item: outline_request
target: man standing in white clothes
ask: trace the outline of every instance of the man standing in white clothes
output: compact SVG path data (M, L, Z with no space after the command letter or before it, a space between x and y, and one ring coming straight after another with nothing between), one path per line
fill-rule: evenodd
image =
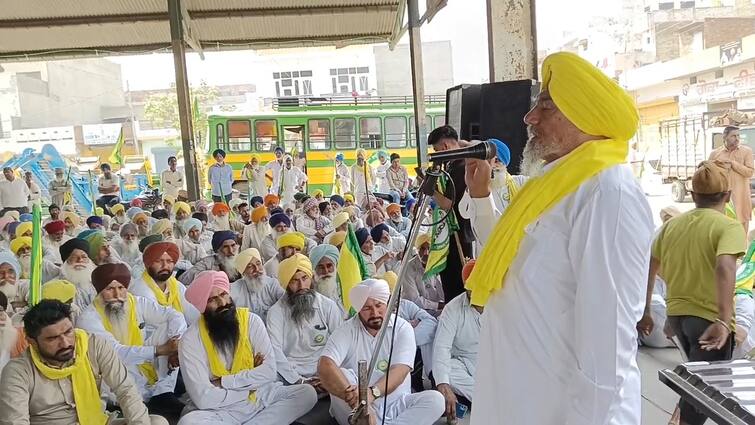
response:
M161 175L161 180L163 195L172 197L174 199L178 199L179 193L183 188L184 180L183 173L177 170L177 159L174 155L168 158L169 168L163 171Z
M3 208L0 212L0 216L4 215L7 211L13 210L17 211L21 214L29 212L28 208L28 204L30 193L29 188L24 180L16 178L13 169L9 167L4 167L3 172L6 181L0 181L0 204Z
M476 234L485 237L482 252L465 286L472 291L471 304L486 307L482 320L472 416L472 425L490 424L505 419L505 423L549 425L639 425L641 421L640 373L636 362L637 336L635 325L642 315L653 227L649 205L627 162L628 140L635 135L639 119L633 99L603 72L573 53L561 52L546 57L541 74L544 78L536 104L525 117L530 136L524 151L524 174L531 177L499 220L491 196L491 168L488 161L468 160L465 180L476 211L471 220ZM555 319L542 316L544 310L556 314ZM619 246L622 255L612 255Z

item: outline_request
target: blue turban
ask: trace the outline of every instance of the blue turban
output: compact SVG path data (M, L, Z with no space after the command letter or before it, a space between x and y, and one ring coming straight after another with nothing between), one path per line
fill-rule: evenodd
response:
M341 196L337 194L335 194L330 196L330 200L331 202L335 202L342 207L344 206L345 202L344 198Z
M414 204L416 203L416 199L410 199L406 201L405 206L406 211L409 212Z
M181 224L181 228L183 232L183 233L187 234L195 227L197 227L201 232L202 228L202 222L199 220L195 218L191 218L184 220Z
M269 225L273 228L277 226L278 224L282 223L286 224L286 226L290 228L291 226L291 221L289 217L285 214L283 213L275 213L270 216L269 221Z
M378 243L382 240L383 232L385 231L390 233L390 231L388 227L385 223L380 223L371 229L370 233L374 242Z
M24 213L19 216L19 221L22 222L28 222L32 221L33 217L33 215L29 213Z
M102 226L103 225L103 221L102 217L96 216L91 216L87 218L86 223L88 226L92 224L93 223L98 224Z
M371 237L370 232L365 228L359 228L355 233L360 247Z
M256 203L260 204L264 204L264 201L262 197L260 196L255 196L250 199L250 203L253 208Z
M78 234L76 237L79 239L81 239L85 240L91 235L95 233L99 232L99 230L93 229L86 229Z
M493 143L495 145L497 153L496 154L497 160L507 166L510 164L511 155L509 147L503 142L497 139L489 139L488 141Z
M22 223L18 221L14 221L14 222L9 223L7 227L8 234L12 236L15 236L16 228Z
M312 249L309 254L310 259L313 267L316 268L319 263L323 258L327 257L331 259L335 265L338 265L339 251L334 245L326 244L321 244Z
M15 255L8 251L0 251L0 264L9 264L13 268L17 278L21 277L20 276L21 267Z
M344 160L344 156L343 153L340 152L336 154L335 159L339 161L343 161Z
M212 245L213 251L217 252L221 247L224 242L228 240L235 240L235 233L231 231L217 231L213 233L212 241Z
M284 153L284 149L282 147L278 146L274 149L275 154L276 153L279 152Z

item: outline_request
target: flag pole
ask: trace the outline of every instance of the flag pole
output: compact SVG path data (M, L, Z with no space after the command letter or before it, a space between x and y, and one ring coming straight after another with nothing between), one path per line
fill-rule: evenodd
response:
M29 301L31 306L37 305L41 299L42 270L41 266L42 260L41 220L41 210L39 204L35 203L32 208L32 247L31 265Z

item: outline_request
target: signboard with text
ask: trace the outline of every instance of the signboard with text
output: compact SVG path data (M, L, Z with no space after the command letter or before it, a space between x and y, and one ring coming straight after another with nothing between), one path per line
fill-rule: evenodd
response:
M107 145L116 143L121 132L122 124L118 123L113 124L104 124L82 125L83 136L85 145Z

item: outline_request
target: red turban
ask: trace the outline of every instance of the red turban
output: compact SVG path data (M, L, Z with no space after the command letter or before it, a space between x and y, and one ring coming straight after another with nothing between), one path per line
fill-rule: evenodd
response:
M154 262L158 260L164 253L168 253L175 263L178 261L180 254L179 249L175 243L164 241L159 242L155 242L148 245L143 252L143 261L145 266L148 267Z
M50 222L44 226L45 231L49 234L52 234L65 231L65 224L63 221L59 220L55 220Z

